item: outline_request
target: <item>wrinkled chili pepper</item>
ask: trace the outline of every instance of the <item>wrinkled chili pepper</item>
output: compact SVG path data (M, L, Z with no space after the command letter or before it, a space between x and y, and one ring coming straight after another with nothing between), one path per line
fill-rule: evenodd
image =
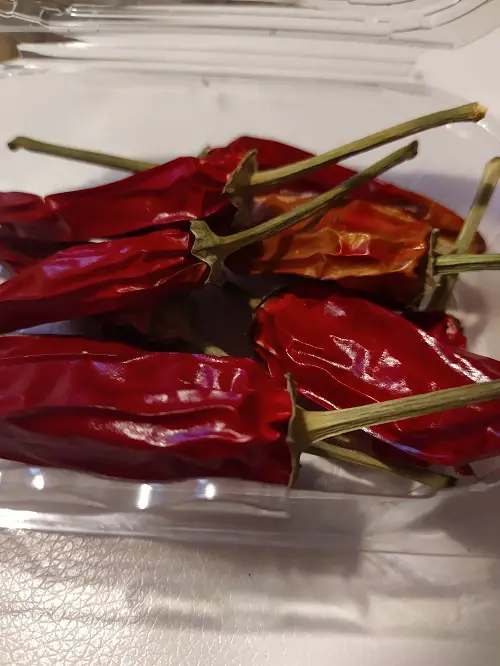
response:
M409 217L427 223L431 228L440 229L442 242L449 246L460 232L463 222L461 217L437 202L424 196L398 187L392 184L376 180L354 191L350 197L382 206L393 216ZM257 149L259 167L263 169L274 169L298 162L314 155L292 146L277 141L247 136L243 136L220 148L212 149L208 154L214 157L221 157L230 154L240 155ZM314 194L330 189L356 172L339 164L330 164L322 169L306 175L302 178L288 182L281 188L281 193L291 197L287 200L294 202L290 194ZM286 196L280 201L271 195L255 198L256 203L261 205L265 202L276 210L287 203ZM476 234L470 252L481 253L485 251L485 243L480 235ZM279 194L280 190L276 187L272 194Z
M269 297L256 311L254 338L256 351L267 364L272 376L280 376L285 372L291 373L301 394L328 409L337 409L384 401L390 399L500 378L500 362L480 356L439 341L401 316L372 302L312 283ZM457 466L500 454L500 405L491 403L402 422L396 422L369 429L378 438L399 449L429 463Z
M233 152L226 157L222 156L198 158L192 157L182 157L146 171L135 174L119 181L92 188L41 197L30 193L8 192L0 193L0 235L54 242L76 243L96 238L114 237L161 227L180 221L206 219L230 204L222 195L222 189L229 175L238 165L242 157Z
M12 336L0 340L0 457L32 465L61 467L116 477L152 481L169 481L197 477L231 477L278 484L287 484L301 453L315 445L325 452L330 451L322 438L392 419L401 418L500 397L500 381L448 392L442 392L387 404L333 413L296 412L292 398L281 377L277 380L268 376L263 368L250 359L182 354L116 351L116 345L106 356L104 343L94 350L83 340L84 354L78 348L78 340Z
M311 214L325 210L342 198L349 189L416 155L417 146L416 142L392 154L333 190L287 213L242 232L224 237L216 236L204 222L196 221L143 235L73 246L56 253L24 270L0 286L0 333L47 323L118 310L150 308L157 302L171 296L201 287L210 278L220 278L224 261L229 254L249 243L257 241L292 226Z
M242 250L231 257L227 267L239 274L285 274L325 280L334 280L347 288L395 303L418 303L425 293L429 267L438 275L440 258L435 252L434 237L431 245L431 229L427 223L415 219L399 210L356 199L343 207L330 210L318 220L307 220L292 231L288 230ZM277 212L292 210L296 204L310 198L285 195L273 195L256 204L257 221Z
M120 184L113 184L87 191L57 195L46 200L52 207L61 208L58 225L62 230L41 229L44 239L58 240L81 239L117 235L117 229L129 229L120 233L149 228L151 224L165 224L165 220L194 219L182 216L183 207L188 211L192 209L191 192L181 194L182 207L176 199L184 183L185 173L179 178L178 170L188 169L190 178L194 177L189 168L194 166L195 175L208 169L210 197L214 197L218 205L196 210L194 217L203 217L224 207L220 199L221 182L224 187L224 193L231 197L246 219L252 206L253 195L263 189L279 191L282 184L299 179L305 182L307 191L320 192L330 189L355 174L352 170L337 167L336 163L346 158L426 130L457 122L477 122L485 116L486 108L478 104L467 104L456 108L430 114L395 126L347 144L317 157L281 143L249 137L238 139L225 148L208 151L202 158L182 158L162 167L156 167L152 164L45 143L25 137L18 137L8 144L13 151L20 148L113 167L139 171L146 169L147 175L132 181L128 178ZM454 237L461 225L460 218L431 200L390 185L375 183L372 189L364 189L364 196L408 210L444 231L450 228ZM154 196L149 206L153 210L144 212L141 197L129 194L138 210L124 211L120 203L107 200L139 186L140 194L143 181L157 181L154 176L163 169L174 174L172 183L160 179L162 190L170 185L174 202L169 202L169 193L160 195L161 203L157 211L158 195ZM110 226L104 221L97 233L87 233L82 238L80 225L91 224L82 220L73 204L84 202L90 194L100 200L97 213L102 215L103 204L110 205L109 213L123 215L123 220ZM42 209L36 212L37 205L44 209L43 202L34 200L31 194L13 193L5 199L6 212L12 215L21 214L18 223L22 225L18 233L31 235L38 232L29 226L34 217L25 220L15 197L25 197L27 206L32 205L35 219L44 214ZM266 170L256 173L256 150L263 150L259 160ZM233 169L227 169L227 162L232 156L237 160ZM0 215L0 223L4 220L14 230L8 215ZM214 159L217 165L214 188L214 165L204 163L205 158L209 163ZM199 182L191 182L191 189L199 193ZM64 216L64 207L69 201L69 208ZM238 145L244 150L240 154ZM96 225L89 227L94 231Z

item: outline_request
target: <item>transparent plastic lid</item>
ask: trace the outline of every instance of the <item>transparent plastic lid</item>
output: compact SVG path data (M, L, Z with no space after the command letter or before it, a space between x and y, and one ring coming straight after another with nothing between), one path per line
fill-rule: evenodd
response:
M23 68L43 68L40 59L52 58L51 65L67 71L83 62L87 68L102 68L104 62L111 68L190 73L345 81L359 83L415 83L415 64L421 54L430 48L452 48L475 40L500 25L500 0L401 0L347 2L340 0L267 0L260 2L236 0L227 3L199 2L147 2L98 0L88 4L49 0L0 0L0 31L22 33L23 37L17 40ZM40 32L46 33L43 42L30 36Z

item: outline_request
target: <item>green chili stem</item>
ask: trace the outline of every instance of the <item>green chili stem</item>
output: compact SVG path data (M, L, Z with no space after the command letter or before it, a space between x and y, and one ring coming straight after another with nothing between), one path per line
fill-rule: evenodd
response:
M378 403L335 411L325 412L312 412L297 410L297 419L298 423L297 432L300 438L307 437L308 441L305 450L320 440L356 430L399 420L412 418L500 398L500 380L495 380L449 389L445 389L424 394Z
M451 275L456 276L460 273L487 270L496 270L500 269L500 254L487 254L483 255L463 254L453 254L441 255L435 259L435 264L434 273L438 275Z
M283 231L319 212L323 212L339 204L350 191L387 171L391 168L415 157L418 150L418 141L414 142L398 150L359 173L354 175L339 186L288 212L246 230L224 237L216 236L203 221L193 221L190 228L196 239L192 249L192 254L206 262L212 269L211 281L219 281L222 275L224 259L230 254L252 243L258 242Z
M203 342L199 345L203 352L203 354L214 356L228 356L227 352L218 346L207 342Z
M118 156L110 155L99 152L73 148L65 146L43 142L27 137L19 136L8 143L8 147L12 150L24 149L28 151L40 153L111 168L134 172L145 171L158 165L153 163L130 159Z
M427 115L416 119L402 123L347 144L318 156L305 159L290 165L274 169L256 172L255 165L250 164L249 168L235 174L226 187L226 191L229 196L237 195L240 188L250 190L254 193L278 185L314 172L322 168L345 159L429 129L438 127L452 123L465 122L477 122L486 116L486 108L478 103L473 103Z
M450 256L455 255L462 255L468 252L478 228L491 199L500 178L500 157L492 159L485 165L479 186L476 191L475 197L466 219L457 238L454 249ZM464 263L461 271L435 271L443 276L425 308L426 311L434 311L445 312L447 308L458 277L455 273L470 270L486 270L485 264L480 268L466 268ZM437 260L436 265L437 269L444 256ZM493 261L489 268L496 268ZM446 265L441 263L442 268Z
M339 461L367 467L395 474L409 479L430 487L435 490L440 490L454 485L457 480L453 477L422 469L416 467L410 468L395 466L385 463L365 453L343 447L333 443L320 441L312 445L308 452L314 455L318 455L334 462Z

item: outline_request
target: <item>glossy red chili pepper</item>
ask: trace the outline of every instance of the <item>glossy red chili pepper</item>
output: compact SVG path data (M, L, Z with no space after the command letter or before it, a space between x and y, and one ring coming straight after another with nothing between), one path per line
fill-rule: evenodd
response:
M444 206L424 196L398 187L389 183L376 180L354 190L349 197L388 206L427 223L431 227L440 230L443 238L453 242L462 227L463 219ZM311 153L277 141L244 135L223 147L214 149L209 152L209 156L221 158L230 154L243 155L252 150L258 150L258 161L260 169L272 169L291 164L312 156ZM330 189L356 172L338 164L332 164L312 173L308 173L303 178L287 183L277 191L300 193L317 193ZM480 235L476 234L475 243L470 247L471 252L480 253L485 251L485 244Z
M8 192L0 193L0 235L54 242L78 242L92 239L119 236L164 226L174 222L207 218L226 207L231 207L227 199L221 193L228 177L238 165L242 156L232 150L231 154L204 158L183 157L115 182L92 188L40 197L30 193Z
M162 481L211 476L243 478L264 482L287 484L291 470L290 453L286 444L287 429L292 407L291 399L284 385L269 378L260 366L248 359L220 359L182 354L141 353L131 349L123 355L104 354L97 348L82 354L75 340L12 336L0 339L0 456L37 466L50 465L124 478ZM83 348L88 348L90 343L83 341Z
M147 234L70 247L31 266L0 286L0 332L7 332L26 327L123 309L147 309L166 297L200 287L211 277L220 277L224 260L232 253L253 242L257 242L301 222L312 213L326 210L340 199L356 184L367 180L416 155L416 144L413 143L378 162L361 174L302 206L245 231L222 237L215 235L204 222L198 221L174 226Z
M131 308L149 308L156 302L173 294L199 287L205 282L209 272L209 266L190 253L194 240L189 232L173 228L166 231L158 231L147 235L73 246L57 253L23 271L0 286L0 332L7 332L51 322L82 317L103 312Z
M301 394L330 409L336 409L384 401L391 398L414 395L427 391L466 385L500 377L500 362L473 354L447 344L441 344L433 337L404 318L371 302L311 284L281 293L265 301L257 310L254 334L256 350L267 364L272 376L280 376L285 372L291 372ZM430 463L456 466L500 454L500 402L492 402L487 404L375 427L370 431L389 444Z
M99 357L132 357L139 356L143 353L127 345L115 342L70 336L44 335L2 335L0 339L0 356L1 362L27 360L34 358L41 361L50 361L51 359L62 360L67 357L71 360L84 356L95 360Z
M48 257L52 254L67 247L67 244L53 243L48 243L30 239L13 237L0 237L0 264L7 268L11 274L15 274L35 264L40 260Z
M431 336L439 343L449 345L458 349L467 350L467 339L459 320L452 315L446 313L418 311L404 313L404 317Z
M226 476L269 483L286 484L293 469L292 461L324 436L387 420L396 415L408 417L422 410L422 397L394 405L385 405L385 413L379 417L380 407L329 414L294 412L293 402L283 380L270 378L260 366L250 359L220 358L182 354L149 353L114 344L106 351L106 344L73 339L30 336L13 336L0 339L0 457L33 465L62 467L116 477L152 481L170 481L196 477ZM467 394L434 395L423 411L433 411L474 401L488 400L500 397L500 381L473 387Z

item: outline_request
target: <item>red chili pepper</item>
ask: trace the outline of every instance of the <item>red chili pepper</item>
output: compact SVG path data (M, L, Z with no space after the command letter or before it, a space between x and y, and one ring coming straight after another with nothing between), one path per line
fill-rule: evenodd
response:
M383 417L371 407L336 414L299 412L293 417L293 401L281 378L274 380L253 360L161 353L123 352L113 344L109 355L85 340L80 351L77 340L14 336L0 339L0 457L33 465L62 467L117 477L153 481L169 481L197 477L232 477L270 483L287 484L292 470L292 462L322 437L400 416L405 417L428 411L500 397L500 381L463 391L429 396L386 405Z
M437 312L409 311L404 313L405 318L409 320L419 328L423 330L440 344L446 344L461 350L467 350L467 339L460 322L457 318L450 314Z
M70 247L26 269L0 286L0 333L47 323L77 318L108 311L131 308L148 308L158 301L176 293L199 287L208 279L209 266L192 255L193 238L188 231L173 228L166 231L159 231L139 237L132 237Z
M227 264L235 273L256 275L269 273L294 275L325 280L334 280L346 288L395 303L418 303L425 292L428 267L439 274L441 260L431 245L431 229L427 223L417 220L399 210L362 200L355 200L342 207L330 210L317 223L317 219L308 219L292 232L288 230L236 253ZM274 195L257 201L256 222L278 212L291 211L299 203L310 199L293 195Z
M430 227L440 229L443 240L453 241L461 230L463 219L452 211L435 201L424 196L398 187L389 183L374 180L364 186L356 188L350 197L379 204L394 209L395 215L399 212L427 223ZM240 156L252 150L258 150L258 163L261 170L274 169L298 162L313 155L301 149L277 141L248 136L243 136L222 147L211 150L208 154L214 158L232 154ZM330 164L320 170L308 173L302 178L287 183L280 188L274 188L273 192L311 194L322 192L332 188L357 172L338 164ZM476 234L474 243L471 247L471 252L482 253L486 248L484 241L480 235Z
M381 402L390 399L500 378L500 362L479 356L447 344L441 344L433 337L404 318L378 305L362 299L335 292L322 285L310 284L268 298L257 310L254 337L257 352L267 364L272 376L280 376L285 372L291 373L301 394L330 409L336 409ZM500 405L492 403L380 426L370 429L376 436L401 450L429 463L457 466L500 454Z
M417 144L411 144L382 160L337 188L290 212L263 223L243 232L223 237L216 236L204 222L195 221L185 230L178 225L144 235L113 239L105 242L84 244L67 248L26 269L0 286L0 333L47 323L124 309L146 309L167 297L201 287L209 277L211 269L219 277L225 257L249 243L255 242L286 229L319 210L323 211L343 197L349 189L391 167L415 156Z
M230 155L213 157L182 157L154 168L133 175L119 181L92 188L40 197L29 193L9 192L0 193L0 216L1 234L46 241L74 243L92 239L119 236L164 226L174 222L207 218L231 204L221 193L228 177L237 167L242 157L233 151Z
M347 288L400 303L410 303L420 297L423 292L431 229L427 224L416 220L401 212L361 200L356 200L341 208L334 209L325 214L316 225L313 220L308 220L290 232L284 232L238 252L229 260L228 265L235 273L256 275L272 273L297 275L311 278L335 280ZM257 221L280 211L291 210L297 205L297 198L284 195L277 195L266 198L262 208L257 204L256 215Z
M12 274L16 274L25 269L35 264L40 260L48 257L58 251L67 247L65 244L41 242L33 239L10 237L0 237L0 264L6 267Z
M68 201L72 215L58 216L58 224L63 226L55 236L43 234L43 238L55 240L71 240L76 232L80 240L126 233L140 229L150 229L152 224L165 224L165 216L172 215L176 221L186 219L186 215L178 217L180 211L190 211L193 205L191 188L198 193L199 183L195 180L180 197L183 206L177 200L171 209L170 194L163 191L167 187L173 188L172 199L189 171L188 180L206 170L208 162L209 191L215 198L217 211L222 207L220 199L222 183L225 194L232 198L246 216L254 194L263 189L279 191L282 184L298 178L305 183L311 183L313 191L326 191L354 175L353 171L334 165L341 160L426 130L458 122L477 122L486 116L486 108L476 103L427 115L398 125L347 144L317 157L307 159L309 154L279 142L244 137L233 142L226 148L210 151L202 158L182 158L156 170L152 164L42 142L25 137L18 137L9 143L11 150L24 149L128 170L147 171L145 178L149 184L145 194L142 187L143 179L121 181L126 185L115 184L68 195L56 195L46 200L63 213ZM366 190L363 196L409 210L419 218L423 217L434 227L446 229L450 228L454 236L461 226L461 220L445 208L426 198L389 185L378 183ZM118 194L119 201L109 207L109 213L124 216L119 224L112 224L109 233L104 232L108 219L96 233L78 235L83 230L74 228L78 219L71 219L73 214L78 215L73 204L86 202L91 191L92 198L101 196L96 213L102 215L102 205ZM30 195L14 193L4 201L8 212L15 217L21 212L20 223L26 223L26 232L30 236L38 231L30 229L30 223L44 216L43 202L32 200L21 202L21 211L16 197L34 197ZM157 211L158 196L154 196L145 215L142 204L142 196L151 197L151 177L158 173L162 175L162 169L171 175L171 183L160 177L161 203ZM137 205L137 192L132 193L132 199L139 209L137 218L129 202L125 211L120 199L138 185L140 195ZM263 166L284 168L256 172L256 149L263 151L260 160ZM227 170L227 161L232 154L237 160L232 169ZM26 216L25 203L33 208L35 219ZM194 218L204 218L209 212L195 212ZM217 162L214 193L214 166L211 161ZM85 226L91 223L80 218L80 222ZM68 236L68 223L73 228ZM128 227L128 232L116 230ZM12 222L7 215L6 223Z

